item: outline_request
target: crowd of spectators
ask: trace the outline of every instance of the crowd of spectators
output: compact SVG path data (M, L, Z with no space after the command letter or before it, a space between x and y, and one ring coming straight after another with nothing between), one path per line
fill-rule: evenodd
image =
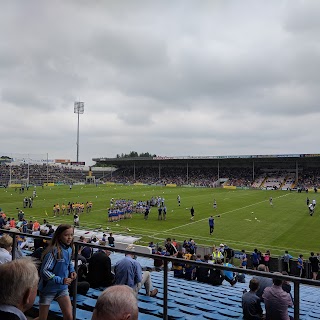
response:
M88 171L81 168L75 169L68 166L40 164L30 164L12 165L2 164L0 167L0 185L7 186L10 182L10 177L12 181L23 181L27 182L31 185L42 185L47 182L62 183L85 182Z
M220 179L225 180L225 185L229 186L244 187L257 187L257 181L262 181L265 179L273 181L274 171L272 174L262 169L255 169L255 179L253 180L252 168L233 167L228 168L224 167L217 168L201 167L189 167L188 169L180 167L164 167L160 169L157 167L136 167L135 169L131 168L121 168L113 172L111 176L105 176L101 178L101 182L131 183L129 184L138 183L162 185L173 184L180 186L185 185L189 185L197 187L216 187L221 185ZM0 167L0 185L7 186L10 181L28 183L31 185L42 185L47 182L70 184L77 182L85 182L88 172L83 167L75 168L70 166L39 164L29 164L14 165L2 164ZM304 189L318 187L320 184L320 169L308 169L299 170L299 178L296 187ZM278 188L289 173L285 170L277 170L276 174L282 178L270 184L278 184Z

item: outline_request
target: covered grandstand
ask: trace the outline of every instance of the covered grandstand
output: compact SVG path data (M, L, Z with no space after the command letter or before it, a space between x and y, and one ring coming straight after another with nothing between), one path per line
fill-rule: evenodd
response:
M196 157L192 156L186 157L120 158L93 158L92 160L96 162L96 166L110 166L118 169L104 181L126 183L140 183L165 185L167 184L203 186L208 187L231 186L237 187L274 188L283 188L287 189L300 188L311 188L318 187L320 174L320 154L283 154L281 155L252 155L230 156L216 156Z

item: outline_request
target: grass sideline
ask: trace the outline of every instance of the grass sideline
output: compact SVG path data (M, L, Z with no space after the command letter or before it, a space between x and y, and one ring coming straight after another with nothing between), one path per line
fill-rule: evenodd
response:
M234 249L244 249L250 253L255 247L263 252L269 249L273 255L282 255L286 249L295 257L303 253L306 259L312 251L316 252L320 251L319 240L316 235L320 227L320 211L317 206L313 217L309 216L306 201L307 195L310 200L315 199L320 207L320 199L317 193L302 193L283 191L245 190L236 190L201 188L193 188L142 186L107 185L90 186L92 185L74 186L70 191L68 186L37 187L37 197L34 201L33 208L24 208L25 216L28 220L36 219L41 222L45 219L54 224L59 224L63 222L74 224L72 215L53 218L52 208L55 203L82 202L93 201L93 208L90 214L84 213L80 216L80 225L88 229L109 228L115 233L137 235L141 237L141 243L145 244L151 241L162 244L165 238L171 237L181 242L185 239L193 238L198 245L209 246L215 244L226 243ZM164 197L168 212L166 221L157 221L157 208L152 208L148 221L143 220L143 214L134 214L132 219L109 223L107 219L107 211L111 198L120 199L149 200L152 196L159 196ZM17 218L17 208L23 208L23 197L32 195L33 188L20 195L14 188L0 189L0 206L7 216ZM208 219L210 215L216 216L214 234L210 237L209 232ZM192 205L195 209L195 221L190 221L190 209ZM177 194L181 195L181 207L177 203ZM216 199L218 208L213 210L213 199ZM269 203L269 197L273 197L273 207Z

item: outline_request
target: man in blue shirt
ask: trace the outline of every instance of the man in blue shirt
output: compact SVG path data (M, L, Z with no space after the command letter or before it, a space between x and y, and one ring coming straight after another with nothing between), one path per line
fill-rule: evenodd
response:
M127 285L133 289L137 293L139 292L140 288L144 285L146 291L146 295L153 297L158 293L158 289L152 289L152 283L150 273L149 271L142 272L141 264L135 260L134 249L134 245L130 245L125 249L132 251L132 253L126 254L126 256L116 264L114 271L115 271L115 285Z
M214 219L212 215L209 217L209 223L210 235L212 235L214 228Z

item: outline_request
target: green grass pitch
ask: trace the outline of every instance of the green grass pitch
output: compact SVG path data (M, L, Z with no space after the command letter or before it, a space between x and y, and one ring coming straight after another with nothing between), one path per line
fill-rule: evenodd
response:
M136 235L141 237L140 243L145 244L151 241L162 244L165 238L170 237L182 242L184 239L193 238L198 245L211 246L215 244L226 243L234 249L244 249L251 253L255 247L263 252L269 249L273 255L282 255L286 248L295 258L301 253L308 257L311 251L320 252L319 240L317 233L320 228L320 209L316 207L314 216L309 216L306 200L307 196L310 200L315 199L320 207L320 200L315 193L302 193L282 191L240 190L141 186L104 185L92 186L84 186L75 186L69 191L69 186L37 187L37 197L34 202L33 207L24 209L25 217L29 220L37 219L41 222L45 217L50 223L57 224L64 222L73 224L73 216L67 216L53 217L52 208L55 203L82 202L93 201L93 208L90 214L84 213L80 216L80 225L88 229L109 228L115 233ZM168 212L166 221L157 221L157 208L152 208L148 221L144 221L143 214L134 214L133 218L111 223L107 221L107 209L110 205L110 198L121 199L146 200L154 196L164 197ZM17 218L17 208L23 208L23 197L32 195L33 187L28 190L23 195L11 188L0 190L0 206L7 216ZM208 217L211 215L215 216L215 228L213 236L209 235ZM195 221L190 221L190 209L192 205L195 209ZM177 203L177 194L181 195L181 207ZM217 209L213 209L213 199L217 201ZM269 203L269 197L273 197L273 207Z

